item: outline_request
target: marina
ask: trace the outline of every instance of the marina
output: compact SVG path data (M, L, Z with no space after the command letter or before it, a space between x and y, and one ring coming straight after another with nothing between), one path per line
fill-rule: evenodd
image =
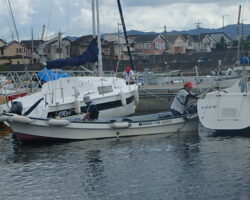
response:
M250 24L245 23L250 17L246 10L250 6L250 2L229 2L224 1L198 2L180 1L176 2L158 1L103 1L95 0L74 2L49 0L43 1L17 1L3 0L0 9L1 16L0 63L0 200L81 200L213 200L250 200L250 158L250 122L248 113L250 109ZM238 9L237 24L231 23L237 19L230 15ZM195 29L183 30L194 25Z

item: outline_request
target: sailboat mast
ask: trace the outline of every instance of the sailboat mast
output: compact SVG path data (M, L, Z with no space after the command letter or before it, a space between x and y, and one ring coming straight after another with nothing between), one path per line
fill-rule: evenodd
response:
M120 1L121 0L117 0L119 11L122 24L123 28L124 35L126 43L128 54L129 55L131 68L134 70L134 67L131 53L129 44L127 34L125 23L123 15L121 6Z
M95 0L92 0L92 18L93 32L93 38L96 38L96 20L95 5Z
M97 40L99 53L98 54L98 76L102 76L103 74L103 69L102 56L101 45L100 30L100 25L99 10L99 0L96 0L96 12L97 16L96 14L97 20Z

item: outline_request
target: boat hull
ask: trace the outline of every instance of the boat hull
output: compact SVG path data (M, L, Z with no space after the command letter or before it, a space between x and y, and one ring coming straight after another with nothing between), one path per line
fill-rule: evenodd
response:
M50 125L47 120L34 120L30 123L23 123L9 120L9 122L17 138L22 141L38 140L46 138L61 139L80 140L93 139L106 138L123 137L144 135L157 134L166 134L181 133L193 131L197 131L198 127L198 119L197 115L187 119L182 118L164 119L150 121L130 122L124 121L116 123L111 120L109 123L95 122L71 123L65 126L61 125Z

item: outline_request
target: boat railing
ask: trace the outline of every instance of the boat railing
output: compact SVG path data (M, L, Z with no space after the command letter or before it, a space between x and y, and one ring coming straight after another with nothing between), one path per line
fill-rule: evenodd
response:
M57 79L60 77L66 77L89 76L93 76L95 75L93 71L79 70L60 70L40 71L31 70L27 71L0 71L0 76L5 77L12 85L12 89L18 90L22 89L23 90L27 90L32 93L37 92L44 82L45 82ZM104 71L104 76L114 76L115 73L112 71ZM44 73L44 77L46 77L46 81L45 81L38 76L39 72L40 72Z

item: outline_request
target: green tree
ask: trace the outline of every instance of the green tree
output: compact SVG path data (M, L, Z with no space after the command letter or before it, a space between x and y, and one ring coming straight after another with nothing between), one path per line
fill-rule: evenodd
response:
M227 44L224 37L221 37L220 42L217 42L216 45L216 49L223 50L223 49L227 49Z

